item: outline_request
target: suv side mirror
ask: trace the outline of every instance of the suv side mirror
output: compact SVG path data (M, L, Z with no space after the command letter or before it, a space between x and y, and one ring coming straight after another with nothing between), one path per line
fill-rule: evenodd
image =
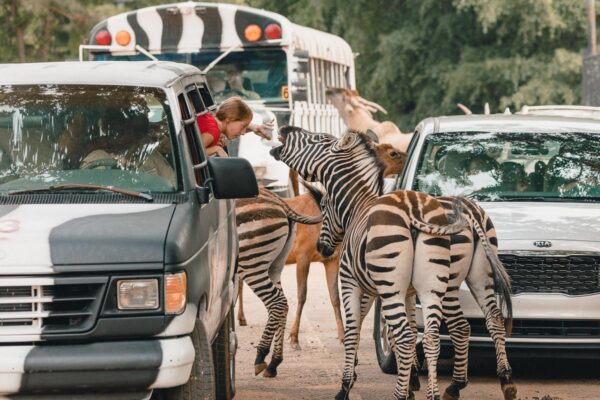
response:
M207 162L209 171L212 178L211 181L213 193L216 199L230 199L254 197L258 195L258 185L254 171L250 163L246 159L234 157L210 157Z

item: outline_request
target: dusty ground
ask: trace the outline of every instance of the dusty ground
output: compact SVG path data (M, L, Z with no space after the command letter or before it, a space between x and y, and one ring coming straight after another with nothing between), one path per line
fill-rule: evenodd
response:
M237 361L237 399L333 399L340 386L343 349L336 337L335 323L325 284L324 270L321 264L313 263L309 280L309 295L304 310L300 335L301 351L292 350L287 339L284 354L284 361L278 370L280 374L273 380L253 375L253 363L255 356L255 347L259 339L266 320L266 311L256 296L246 287L244 291L246 312L249 326L237 327L239 342ZM600 360L590 362L554 360L550 359L528 360L511 360L518 389L518 400L549 400L600 399ZM396 377L382 373L377 364L372 336L373 318L372 311L363 327L359 352L358 379L351 393L352 400L371 399L391 399ZM495 374L495 361L490 359L472 361L470 367L470 384L462 393L462 399L501 399L502 395ZM287 328L291 326L296 306L295 266L291 265L285 268L283 275L283 286L290 305ZM448 385L451 375L450 362L443 362L440 368L440 389ZM425 399L424 391L416 392L416 399ZM426 376L421 376L422 385L426 383Z

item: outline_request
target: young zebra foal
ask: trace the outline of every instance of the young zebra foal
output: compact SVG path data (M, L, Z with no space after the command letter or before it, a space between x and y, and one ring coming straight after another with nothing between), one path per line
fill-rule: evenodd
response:
M428 294L422 296L430 311L427 317L427 356L430 369L430 383L428 389L428 399L440 398L435 372L439 346L439 322L441 318L441 303L448 280L450 260L450 243L447 235L464 229L465 220L459 219L449 226L444 209L433 197L417 192L395 192L381 198L383 183L379 162L370 140L363 134L349 130L341 139L325 134L312 134L299 128L285 127L280 130L282 145L270 153L298 172L304 179L321 182L330 198L337 225L346 232L341 248L340 273L346 321L344 344L346 356L341 391L336 395L337 400L347 399L351 388L356 379L355 368L361 323L377 295L384 301L384 312L389 324L394 330L398 363L407 367L400 369L394 395L395 399L409 399L408 378L412 361L412 331L408 325L404 303L413 269L423 272L419 283ZM393 224L389 232L381 232L383 225L377 219L385 215L387 224ZM415 252L411 232L413 228L424 232L417 239ZM334 249L322 249L324 257ZM395 251L385 254L390 248ZM372 214L372 207L378 211Z
M255 376L262 372L264 377L276 377L277 367L283 360L283 343L288 307L287 301L282 289L280 279L285 260L293 242L293 223L314 224L321 222L321 216L309 217L298 214L293 210L277 195L264 188L260 188L259 197L251 199L240 199L236 201L236 218L239 242L238 269L240 281L245 281L265 305L268 311L268 320L257 348L257 356L255 362ZM267 366L265 359L274 340L272 360Z

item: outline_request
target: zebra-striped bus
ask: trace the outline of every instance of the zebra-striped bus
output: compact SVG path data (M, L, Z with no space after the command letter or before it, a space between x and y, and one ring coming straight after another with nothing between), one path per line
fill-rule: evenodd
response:
M159 59L193 64L206 72L210 88L217 102L233 95L241 96L252 106L258 118L267 119L275 117L278 125L291 124L311 130L337 134L343 131L344 125L335 108L326 101L325 92L328 87L355 88L354 56L348 43L338 36L295 24L283 16L272 12L231 4L185 2L145 8L113 16L98 23L91 31L86 45L81 47L90 50L90 60L147 60L147 53ZM267 152L275 143L262 140L254 135L245 135L240 144L239 155L248 158L255 168L258 178L270 183L270 187L281 193L288 188L288 168L282 164L273 161ZM215 105L207 104L208 109Z

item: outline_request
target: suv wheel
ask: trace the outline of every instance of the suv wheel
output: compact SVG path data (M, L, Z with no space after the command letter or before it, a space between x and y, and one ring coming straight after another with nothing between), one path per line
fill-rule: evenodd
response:
M191 400L204 399L211 400L215 398L214 372L211 347L206 336L205 331L201 322L197 320L193 331L191 337L195 352L195 357L189 380L186 384L176 387L155 391L155 395L151 398L159 400Z
M397 367L395 355L392 349L392 340L391 333L388 329L381 311L381 301L378 297L375 303L373 336L375 343L375 347L378 363L383 373L390 374L397 374ZM422 344L419 340L417 343L417 357L420 365L423 366L424 358L424 353L422 348Z
M235 394L235 355L237 348L237 337L235 333L234 314L231 310L222 325L213 344L214 366L216 381L216 398L219 400L232 400Z

